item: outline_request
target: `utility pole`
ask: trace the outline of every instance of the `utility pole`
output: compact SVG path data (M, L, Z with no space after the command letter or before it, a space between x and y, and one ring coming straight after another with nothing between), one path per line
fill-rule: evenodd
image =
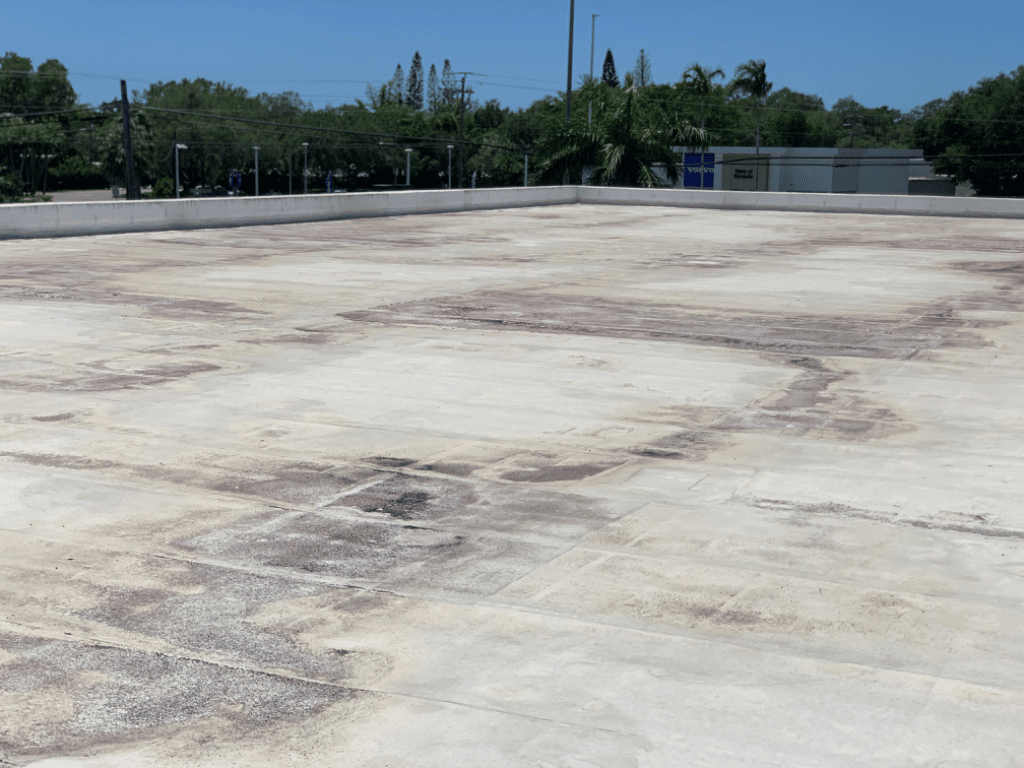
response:
M258 155L259 147L254 145L255 161L255 195L253 196L259 197L259 168Z
M594 52L595 33L596 19L599 14L592 14L592 40L590 62L590 74L589 81L592 86L594 80L593 72ZM588 127L591 123L592 115L592 101L588 106Z
M568 56L567 90L566 95L566 126L569 127L571 116L572 71L573 55L573 38L574 16L574 0L570 0L570 16L569 33Z
M309 142L302 142L302 145L304 153L303 194L308 194L308 150Z
M462 75L460 106L459 156L459 166L458 170L459 188L463 188L464 168L464 125L465 103L466 90L465 87L466 76L471 75L486 77L488 75L483 75L479 73L465 72L454 72L451 74ZM471 88L469 92L472 95L474 91Z
M465 102L465 86L466 74L463 74L462 78L460 104L460 120L459 143L459 163L458 168L459 188L463 188L464 170L464 124Z
M125 80L120 81L121 88L123 123L123 134L126 176L125 182L126 188L126 198L130 200L136 200L140 199L134 177L134 172L130 125L129 105Z

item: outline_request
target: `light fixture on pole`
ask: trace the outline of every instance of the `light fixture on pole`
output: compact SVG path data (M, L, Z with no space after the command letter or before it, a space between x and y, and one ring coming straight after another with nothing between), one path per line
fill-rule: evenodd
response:
M186 145L179 143L175 143L175 197L180 199L180 197L179 150L184 149L188 149Z
M410 176L411 160L411 156L412 148L405 148L406 158L406 187L410 187Z
M308 181L308 150L309 142L301 142L304 150L304 160L303 193L308 195L308 189L307 185Z
M452 181L451 177L452 175L452 163L451 152L453 148L453 145L447 145L448 153L448 188L451 189Z
M259 197L259 183L258 179L259 175L259 169L258 156L259 146L255 146L253 147L255 154L255 196Z

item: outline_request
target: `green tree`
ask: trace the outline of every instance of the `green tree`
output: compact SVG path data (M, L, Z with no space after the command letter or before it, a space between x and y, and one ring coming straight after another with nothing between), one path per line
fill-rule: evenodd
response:
M440 86L436 66L431 63L427 84L426 93L427 107L432 112L436 111L441 101L441 97Z
M572 124L568 130L550 136L541 146L542 159L539 175L541 181L547 183L561 183L562 178L579 179L586 168L592 168L591 184L609 186L652 187L664 185L654 168L663 167L670 186L678 182L678 154L674 147L685 146L707 148L708 140L706 132L685 122L679 122L665 130L652 129L637 108L637 88L633 83L632 74L627 74L624 92L617 94L609 89L608 98L602 101L591 130Z
M423 65L420 53L416 51L411 64L405 91L405 103L417 111L422 110L424 106L424 88Z
M45 193L50 160L59 150L64 140L61 124L53 118L35 122L19 116L0 116L0 167L4 168L9 179L8 185L15 195Z
M937 172L950 174L957 183L969 182L979 195L1001 197L1024 197L1024 65L1009 73L983 79L966 91L954 92L948 99L926 105L912 132L927 156L935 158L934 167Z
M704 68L699 63L694 63L683 73L682 82L691 84L693 93L700 99L700 126L703 130L705 126L705 112L708 100L716 89L721 87L714 82L715 78L724 79L725 74L723 70L719 68L712 70Z
M67 69L56 59L47 60L34 69L31 60L8 51L0 60L0 113L21 114L70 109L77 103L77 96L68 79Z
M737 66L733 80L730 84L729 88L732 93L749 98L753 101L756 122L755 137L755 154L759 156L761 125L768 95L771 91L773 84L767 80L765 60L752 60ZM760 165L759 159L755 166L755 189L758 189Z
M620 88L620 82L616 70L613 55L609 47L607 51L604 61L601 80L610 87L616 88Z
M763 133L766 145L773 146L806 147L822 147L835 146L838 135L832 115L825 108L822 99L815 95L800 93L785 87L771 93L767 100Z
M450 61L445 58L441 78L441 99L442 103L448 106L452 106L456 104L459 98L458 94L459 90L456 84L456 80L451 67Z
M394 104L401 104L404 102L403 95L405 84L405 79L403 70L400 62L396 67L394 74L387 86L387 94L388 102Z
M644 87L653 83L650 60L646 55L644 49L640 49L633 72L633 81L640 87Z
M31 79L33 87L31 97L39 111L49 111L70 109L74 107L78 98L68 78L68 69L56 59L50 59L39 65L36 70L35 76Z
M33 84L30 78L33 73L32 61L13 52L7 52L0 60L0 113L22 114L29 111L32 104L31 93Z

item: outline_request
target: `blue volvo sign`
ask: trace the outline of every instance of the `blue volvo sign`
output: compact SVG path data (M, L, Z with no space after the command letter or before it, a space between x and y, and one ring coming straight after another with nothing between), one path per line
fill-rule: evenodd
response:
M683 187L691 189L714 189L714 175L715 153L684 153Z

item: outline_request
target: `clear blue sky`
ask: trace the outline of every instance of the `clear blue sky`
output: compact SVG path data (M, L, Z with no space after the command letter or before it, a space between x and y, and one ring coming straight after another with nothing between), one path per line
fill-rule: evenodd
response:
M426 67L450 58L454 69L491 75L474 85L477 99L495 98L516 109L566 86L569 0L502 2L365 0L360 2L179 0L174 2L96 0L4 2L0 46L39 62L56 57L72 72L72 83L82 100L96 104L118 97L117 77L140 89L151 82L201 77L241 85L255 92L295 90L316 106L347 103L363 96L366 82L388 80L399 62L407 73L414 51L420 50ZM675 82L691 62L724 69L730 75L743 60L763 58L774 85L822 96L827 106L849 94L865 105L909 109L1024 63L1024 6L1019 2L924 0L862 0L856 3L827 0L736 0L719 4L674 1L576 0L574 81L589 70L591 14L597 13L595 73L599 74L605 51L612 48L620 76L632 68L641 47L650 57L655 82Z

